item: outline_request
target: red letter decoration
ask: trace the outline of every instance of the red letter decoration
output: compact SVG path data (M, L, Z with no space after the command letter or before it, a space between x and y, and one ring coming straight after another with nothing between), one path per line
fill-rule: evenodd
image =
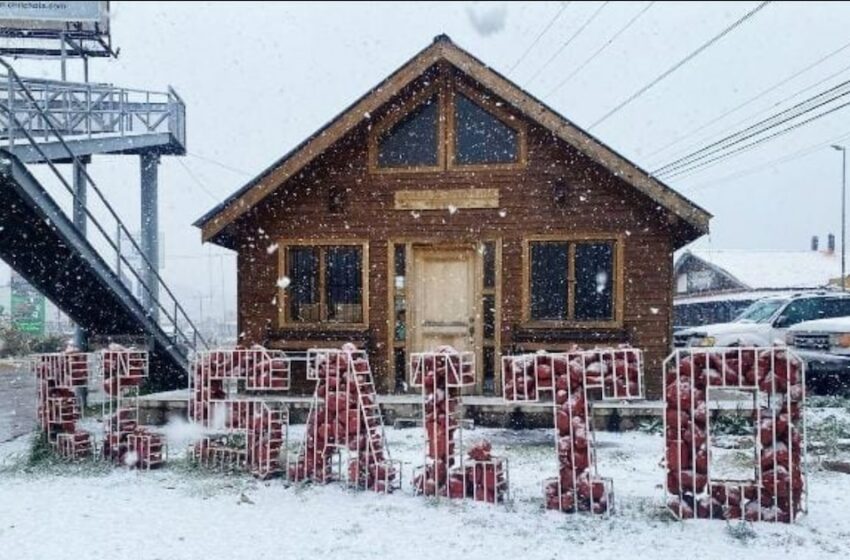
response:
M98 364L103 382L103 389L109 397L103 404L105 427L105 438L102 451L104 458L119 464L142 469L151 469L161 467L165 460L165 445L161 436L139 425L138 394L139 388L148 374L148 355L146 351L128 349L113 343L109 348L98 353Z
M290 381L291 360L281 352L255 347L210 351L197 353L190 378L189 418L213 433L194 446L193 456L203 466L222 469L244 469L259 478L268 478L281 473L280 455L285 443L289 412L284 406L263 399L262 395L267 392L288 391Z
M32 355L29 362L38 384L37 409L40 426L48 441L59 456L68 459L76 459L91 456L93 452L92 438L88 432L78 429L76 423L80 418L80 412L74 389L86 386L88 381L90 354L75 352Z
M601 514L613 509L612 479L600 477L597 472L591 409L591 400L597 390L601 390L601 400L619 400L643 398L642 381L643 358L640 349L618 348L558 353L538 353L503 357L504 397L508 402L537 402L543 400L543 395L551 395L556 436L556 447L559 463L559 477L544 481L544 491L547 508L566 512L585 511Z
M417 494L455 498L465 498L492 503L503 502L508 498L508 465L506 459L492 456L490 443L485 440L471 446L465 459L462 452L461 388L475 384L474 354L470 352L459 352L448 346L439 348L434 352L412 353L410 364L410 377L412 386L422 387L423 405L423 423L427 438L425 463L414 476L413 484Z
M308 351L307 361L308 365L307 377L317 382L304 436L296 463L289 466L289 478L293 481L309 480L322 483L344 479L341 465L341 453L348 453L347 481L350 486L382 493L388 493L400 487L400 468L391 460L389 450L386 445L382 420L367 354L350 343L339 349L313 349Z
M743 519L754 521L792 522L804 509L805 482L802 457L804 425L804 366L798 358L784 348L766 347L762 348L715 348L676 350L664 363L664 375L666 406L665 421L667 480L665 485L668 508L679 518ZM710 433L711 415L707 404L709 389L753 390L753 418L756 425L754 475L751 481L734 481L711 479Z

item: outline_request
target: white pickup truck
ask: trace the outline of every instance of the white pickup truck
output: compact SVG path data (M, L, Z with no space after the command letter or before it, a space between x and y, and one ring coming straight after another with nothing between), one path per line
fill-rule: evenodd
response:
M789 344L807 364L807 380L810 390L832 394L842 390L850 381L850 294L841 292L818 292L781 297L767 297L754 302L732 322L707 325L683 329L674 333L674 344L675 348L721 346L753 346Z
M674 347L679 348L697 346L727 346L784 344L787 330L794 325L805 321L850 316L850 294L839 292L815 292L790 296L762 298L749 306L733 322L712 324L682 329L674 333Z
M850 317L838 317L803 322L788 328L786 335L786 342L806 363L807 384L811 392L829 394L850 394Z

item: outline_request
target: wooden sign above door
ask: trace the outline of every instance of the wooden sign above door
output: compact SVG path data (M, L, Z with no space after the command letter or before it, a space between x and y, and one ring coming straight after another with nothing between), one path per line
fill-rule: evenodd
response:
M462 209L487 209L499 207L499 190L495 188L487 188L483 189L451 189L429 190L404 190L395 192L394 205L395 210L445 210L449 208Z

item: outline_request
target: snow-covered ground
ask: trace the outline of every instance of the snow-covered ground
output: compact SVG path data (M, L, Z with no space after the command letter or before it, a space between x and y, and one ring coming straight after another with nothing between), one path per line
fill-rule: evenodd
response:
M615 477L617 512L606 520L541 510L540 480L555 473L554 447L550 430L513 431L481 428L465 432L466 441L487 437L493 442L495 451L509 457L513 504L501 506L413 497L410 485L410 469L421 461L422 438L420 429L387 430L393 456L406 462L403 491L388 496L353 492L338 486L287 486L281 479L262 482L243 476L214 474L192 468L184 460L172 458L168 468L153 472L139 472L94 465L53 465L25 468L30 438L24 437L0 445L0 559L155 559L378 558L417 559L561 558L588 555L598 558L773 558L792 555L798 558L845 557L850 553L850 475L815 470L809 477L809 513L796 526L671 520L662 508L662 436L643 433L597 433L600 474ZM292 427L289 440L297 440L304 427ZM845 421L849 416L846 409L838 408L836 414Z

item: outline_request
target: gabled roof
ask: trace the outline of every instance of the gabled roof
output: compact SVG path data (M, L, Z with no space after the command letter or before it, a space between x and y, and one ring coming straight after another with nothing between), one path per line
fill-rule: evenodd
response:
M493 92L530 120L545 128L678 217L692 230L689 240L708 232L711 214L660 181L585 131L455 44L445 35L439 35L433 42L324 126L194 223L202 232L203 241L218 241L225 228L258 204L268 195L341 139L435 64L443 60Z
M737 250L702 250L688 249L683 252L676 261L674 269L677 270L689 258L695 258L705 263L710 267L750 290L782 289L791 290L823 288L841 277L841 267L840 256L831 252L809 251L759 251Z

